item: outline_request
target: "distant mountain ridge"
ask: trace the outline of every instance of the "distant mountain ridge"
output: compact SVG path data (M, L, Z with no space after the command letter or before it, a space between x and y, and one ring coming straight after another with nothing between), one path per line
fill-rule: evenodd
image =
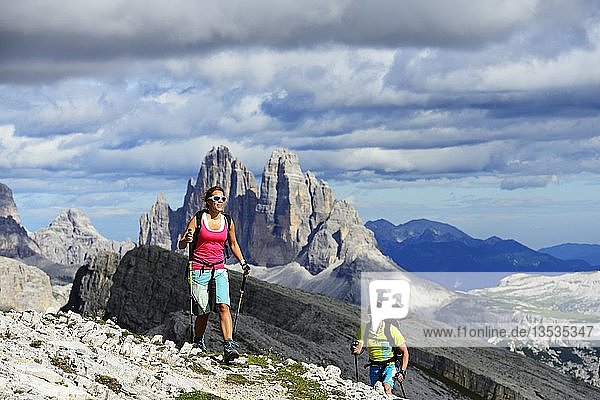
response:
M596 269L584 260L562 260L551 255L535 251L512 239L504 239L494 236L484 240L474 238L448 224L424 219L412 220L404 224L395 225L385 220L369 221L364 225L374 232L378 245L382 252L409 271L414 272L456 271L469 272L568 272L593 270Z
M87 215L79 209L69 208L61 212L46 228L42 228L32 234L32 238L37 242L41 250L41 255L56 263L67 265L74 265L78 267L91 257L101 251L112 251L122 255L134 247L134 243L130 241L120 242L107 239L98 232Z
M567 260L583 260L596 267L600 267L600 244L563 243L558 245L542 248L537 251L548 254L560 259Z
M72 281L76 270L85 260L101 251L112 251L122 255L136 245L130 241L120 242L107 239L98 232L87 215L80 210L73 208L63 210L49 225L34 232L29 232L20 223L20 219L12 191L8 186L0 183L0 256L23 260L26 264L37 266L49 275L53 282L67 283Z

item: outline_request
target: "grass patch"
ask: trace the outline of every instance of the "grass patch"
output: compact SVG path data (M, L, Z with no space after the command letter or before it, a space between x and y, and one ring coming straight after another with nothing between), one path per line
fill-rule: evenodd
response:
M328 400L328 392L323 389L317 382L301 377L302 374L306 373L306 368L300 363L296 363L287 365L277 371L276 376L283 385L288 388L289 394L292 398L300 400Z
M273 365L276 361L271 357L263 355L249 355L248 358L246 365L256 365L265 368L269 366L269 365Z
M122 388L122 386L118 381L118 380L107 375L96 375L95 380L96 382L108 387L110 389L117 394L121 392Z
M193 392L185 393L177 397L176 400L224 400L224 399L218 396L214 395L210 393L200 391L197 391Z
M40 348L43 343L41 340L34 340L30 343L30 347L36 348Z
M74 370L71 360L67 357L55 356L51 358L50 359L51 366L52 365L58 368L59 368L66 373L72 374L76 374L75 368Z
M202 375L214 375L215 373L205 368L199 364L197 363L192 363L188 368L195 372Z
M240 385L245 385L249 383L250 383L247 378L243 375L239 374L228 374L225 380L226 383L228 383Z
M347 398L347 394L342 391L338 389L334 389L328 394L331 396L335 399L337 399L342 400Z

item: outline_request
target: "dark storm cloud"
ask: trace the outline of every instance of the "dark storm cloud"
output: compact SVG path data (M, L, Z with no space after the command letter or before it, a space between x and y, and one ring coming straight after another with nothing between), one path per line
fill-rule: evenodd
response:
M553 10L552 19L561 21L579 12L581 2L530 1L510 2L499 0L474 1L464 0L432 0L410 1L378 0L366 2L337 0L325 2L312 0L308 1L275 0L256 2L225 0L200 2L184 0L166 2L141 0L89 2L65 0L49 2L41 1L3 2L0 20L0 70L4 80L20 78L13 62L42 62L48 60L64 63L65 74L77 69L77 63L138 58L149 59L180 56L231 47L260 46L280 48L299 48L327 43L336 43L344 45L394 48L399 46L476 47L504 39L538 20L544 20L547 10Z

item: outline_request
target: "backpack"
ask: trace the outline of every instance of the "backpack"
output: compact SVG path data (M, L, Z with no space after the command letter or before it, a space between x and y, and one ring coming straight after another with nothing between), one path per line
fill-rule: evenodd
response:
M384 333L390 345L395 342L394 341L391 331L391 326L395 326L399 331L399 321L396 319L383 319L384 327ZM371 332L372 322L373 321L369 321L365 326L363 333L363 342L366 346L367 340L367 335L370 330ZM396 357L398 347L392 347L394 353Z
M200 230L202 214L208 213L208 209L203 209L198 211L195 215L196 221L196 229L194 230L193 239L191 243L190 250L190 257L195 248L197 243ZM222 212L225 218L227 227L228 234L230 232L232 219L230 215ZM230 253L228 241L226 239L224 249L224 261L230 258Z

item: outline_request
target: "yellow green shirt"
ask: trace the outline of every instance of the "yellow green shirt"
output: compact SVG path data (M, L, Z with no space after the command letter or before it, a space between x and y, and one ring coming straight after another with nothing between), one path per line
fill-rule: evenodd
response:
M405 344L405 340L398 328L394 325L390 323L390 333L394 343L390 344L385 334L385 325L387 322L383 321L379 326L377 332L368 331L365 337L364 332L367 325L362 323L357 333L356 340L365 346L364 339L366 340L366 350L371 360L376 361L386 361L394 356L392 347L398 347Z

